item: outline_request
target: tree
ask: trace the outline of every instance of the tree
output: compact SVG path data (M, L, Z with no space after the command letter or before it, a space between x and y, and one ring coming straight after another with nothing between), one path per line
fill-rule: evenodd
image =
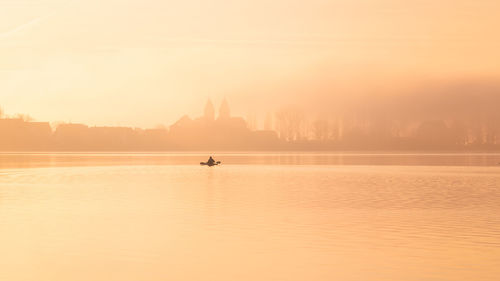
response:
M32 117L27 114L19 114L19 113L15 115L14 118L19 119L20 119L26 122L30 122L34 120Z
M299 110L294 108L285 108L276 113L276 126L279 133L281 139L288 141L296 141L302 139L304 135L302 133L304 125L304 117L303 113Z
M326 141L328 138L329 128L329 124L327 120L319 119L314 122L313 128L314 138L317 140L322 141Z
M272 122L272 117L271 113L268 112L266 115L265 121L264 124L264 130L271 130L273 129Z

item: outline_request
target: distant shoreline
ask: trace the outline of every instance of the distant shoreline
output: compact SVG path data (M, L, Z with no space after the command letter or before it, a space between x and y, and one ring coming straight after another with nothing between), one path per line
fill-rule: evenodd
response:
M166 154L181 155L187 155L191 154L196 155L217 154L228 155L243 155L262 154L266 155L279 154L291 155L295 154L304 155L363 155L491 155L500 154L500 149L496 150L324 150L320 151L316 150L233 150L160 150L154 151L142 150L104 150L100 151L80 150L67 151L65 150L55 150L51 151L35 150L16 151L0 150L0 154L9 155L25 155L68 154L100 154L104 155L109 154L134 154L138 155L149 154L168 155Z

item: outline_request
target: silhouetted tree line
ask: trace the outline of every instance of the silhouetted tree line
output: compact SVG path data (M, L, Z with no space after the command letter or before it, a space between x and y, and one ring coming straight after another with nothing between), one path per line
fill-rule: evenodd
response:
M469 149L500 150L500 119L483 121L478 119L464 120L453 119L443 120L427 120L377 119L372 117L368 119L357 118L353 119L343 118L309 119L295 111L277 113L274 124L277 132L270 130L250 131L242 120L232 124L224 123L229 121L216 120L212 122L184 118L169 128L144 129L121 127L91 127L81 124L61 124L53 130L47 122L31 122L18 118L0 119L0 151L134 151L191 150L371 150L460 150Z
M470 94L466 86L462 85L451 94L442 93L438 95L428 94L409 95L360 105L342 111L338 110L312 115L296 107L284 108L274 113L268 113L265 117L263 130L256 130L256 117L252 115L251 126L242 118L231 116L229 107L226 100L221 106L217 117L212 103L208 100L203 116L195 119L185 116L168 128L142 129L123 127L91 127L81 124L61 124L52 129L49 123L35 122L26 114L7 118L0 109L0 151L151 151L174 150L500 150L500 87L488 87L479 91L474 87L480 94Z
M274 127L281 140L293 143L298 148L338 150L460 150L468 149L481 150L500 150L500 83L463 83L455 85L441 85L433 87L418 89L412 94L375 99L375 98L347 107L343 111L340 106L329 112L310 114L295 107L283 108L274 114ZM266 116L266 124L270 118Z
M280 139L296 146L297 148L339 150L434 150L493 149L500 150L500 118L493 119L491 115L480 118L455 118L420 120L414 119L373 117L365 118L358 116L351 118L345 116L316 119L306 119L304 114L299 114L296 109L289 111L281 111L276 115L275 128Z

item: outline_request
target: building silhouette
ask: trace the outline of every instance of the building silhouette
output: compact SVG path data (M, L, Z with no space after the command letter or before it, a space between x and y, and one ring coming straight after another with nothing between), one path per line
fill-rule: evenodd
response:
M229 105L225 98L220 106L217 118L214 115L214 107L210 99L206 103L203 116L193 119L188 116L183 116L171 126L168 134L171 145L176 149L185 149L183 150L195 149L235 150L242 149L263 149L263 145L267 142L270 145L277 145L278 141L277 135L273 132L269 132L266 134L252 132L248 127L244 119L240 117L232 117Z
M48 122L31 122L29 118L22 118L20 114L15 118L0 118L0 151L158 151L201 150L205 151L274 150L480 150L500 150L500 114L486 113L484 115L450 116L445 115L430 119L425 116L395 116L390 118L373 115L319 116L315 119L307 119L300 111L289 109L281 110L274 115L270 113L266 114L264 122L264 130L255 130L256 116L250 115L247 121L241 117L233 116L228 101L224 98L217 110L209 98L199 116L192 118L185 115L170 126L151 129L143 129L124 127L90 127L84 124L63 123L52 129Z
M230 110L228 103L226 98L225 97L220 107L219 112L218 118L219 120L228 119L231 117Z

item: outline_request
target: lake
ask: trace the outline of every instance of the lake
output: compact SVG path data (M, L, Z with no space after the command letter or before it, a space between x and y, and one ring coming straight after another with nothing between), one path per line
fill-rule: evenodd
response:
M264 280L276 281L343 280L405 281L414 280L498 280L500 271L500 154L332 153L220 153L213 156L223 164L212 168L197 164L209 158L207 153L164 153L22 154L2 153L0 160L0 281L111 281L208 280L221 281Z

